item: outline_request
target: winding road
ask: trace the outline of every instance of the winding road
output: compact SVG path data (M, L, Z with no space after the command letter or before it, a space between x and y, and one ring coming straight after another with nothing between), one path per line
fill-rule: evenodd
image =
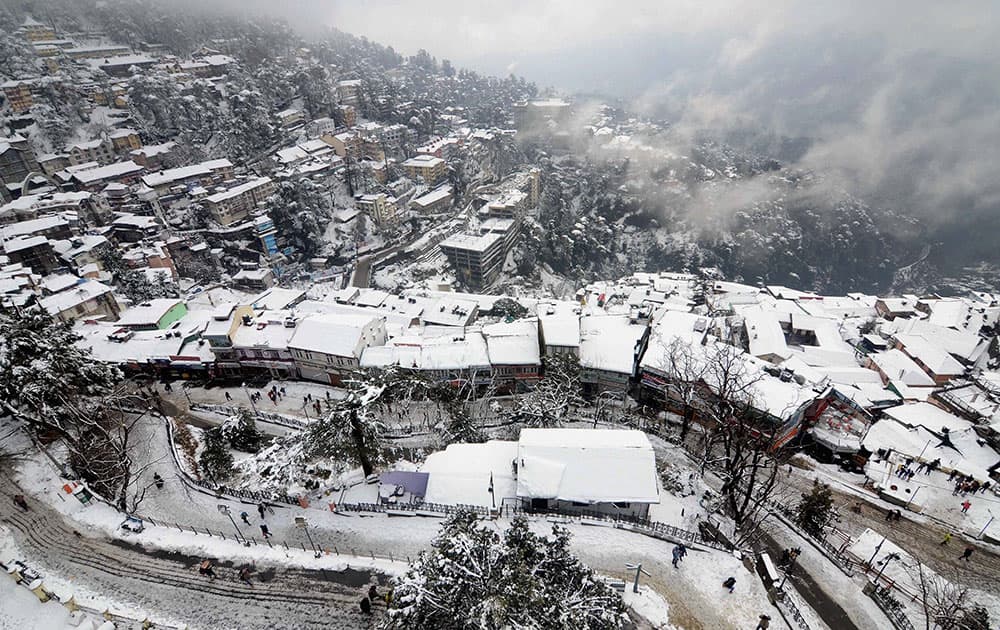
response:
M41 573L55 575L84 591L100 594L113 594L114 600L146 612L153 618L180 620L192 628L226 628L269 629L283 627L348 629L371 627L374 618L361 614L358 603L371 576L367 572L352 570L338 572L259 566L252 577L253 587L239 582L236 575L238 568L223 562L216 565L217 580L209 580L197 574L198 558L176 553L144 550L141 546L94 537L68 524L63 516L38 501L30 501L30 510L24 513L12 503L12 496L20 489L8 475L3 475L3 489L0 493L0 522L13 537L27 564Z

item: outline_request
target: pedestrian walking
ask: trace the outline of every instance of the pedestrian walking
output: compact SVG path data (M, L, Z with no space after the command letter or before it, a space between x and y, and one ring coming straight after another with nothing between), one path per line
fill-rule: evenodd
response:
M682 544L678 544L673 547L672 554L672 564L675 569L678 568L678 563L683 560L684 557L687 553L686 547Z
M723 582L723 586L728 589L730 593L734 592L735 587L736 579L735 577L730 576Z
M227 401L232 401L232 397L231 395L227 390L225 393L225 397Z
M247 525L252 525L249 521L249 516L247 512L244 511L240 513L240 517L243 522Z
M259 527L260 527L261 533L262 535L265 539L270 537L271 535L269 531L268 527L265 523L261 523Z
M912 479L915 473L913 469L908 469L907 472L907 481L913 480Z
M376 602L378 598L377 585L374 583L372 583L369 588L368 593L368 597L372 603Z
M372 613L371 604L370 599L366 596L361 599L360 604L360 608L363 613L367 615Z
M968 512L971 506L971 502L967 500L961 504L962 508L961 512L964 514Z
M893 520L894 516L894 510L890 510L886 512L885 521L890 522Z
M950 540L951 540L952 536L950 532L946 532L943 539L940 544L941 546L947 545Z
M282 396L285 396L286 394L286 390L284 386L282 386L279 391Z
M205 559L200 563L199 568L199 573L202 575L207 575L210 579L214 580L216 576L215 575L211 560Z
M987 481L982 484L981 488L981 492L984 493L991 487L991 481Z
M771 619L767 614L763 614L759 616L759 622L757 626L756 630L769 630L769 623Z
M953 471L949 474L948 480L949 482L953 482L959 471L955 470L951 470Z
M168 382L164 384L164 390L169 393L172 392L172 387L170 383Z
M263 519L265 514L266 505L263 502L259 504L258 503L257 509L261 519Z
M927 465L925 462L920 462L918 466L917 465L916 473L919 473L918 474L922 472L926 469Z
M30 510L23 494L17 494L13 496L13 503L19 507L22 510L26 512Z
M162 489L164 486L164 480L158 473L154 473L153 477L154 483L158 489Z
M964 551L960 558L968 562L974 550L974 548L970 546L967 546Z
M239 571L238 575L239 581L244 583L252 587L253 585L250 579L250 570L249 566L244 565Z

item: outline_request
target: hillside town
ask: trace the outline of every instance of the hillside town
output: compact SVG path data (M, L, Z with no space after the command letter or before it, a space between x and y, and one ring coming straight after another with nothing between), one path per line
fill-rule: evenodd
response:
M27 57L4 70L0 162L0 311L3 323L1 563L44 604L5 589L2 598L39 615L61 603L56 627L211 627L372 627L443 627L410 606L436 565L425 554L463 536L496 550L536 535L556 558L571 551L601 576L588 621L526 627L708 627L855 628L987 628L1000 617L1000 521L1000 293L819 292L736 277L713 265L633 266L606 277L589 272L588 259L624 260L601 235L643 227L567 218L564 196L580 145L637 165L658 151L640 140L660 125L604 107L592 111L517 78L486 78L422 54L405 58L364 39L312 46L289 38L261 61L250 56L265 43L222 37L174 47L83 24L78 31L40 14L22 16L2 45ZM147 561L154 586L120 583L91 564L74 565L73 534L81 548L122 568ZM251 579L276 608L247 608L243 625L222 615L250 595ZM202 603L180 583L214 579L213 570L237 572ZM567 257L561 268L533 251Z

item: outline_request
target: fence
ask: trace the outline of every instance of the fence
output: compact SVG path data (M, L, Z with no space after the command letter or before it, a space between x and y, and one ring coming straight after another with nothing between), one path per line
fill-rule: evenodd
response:
M880 586L874 582L869 582L862 591L871 598L886 615L896 630L914 630L914 626L908 617L905 615L903 605L892 594L890 588Z
M301 550L312 554L316 557L333 555L360 558L370 558L374 560L402 561L411 562L410 556L404 555L397 556L390 551L386 553L379 553L372 550L358 549L354 547L341 547L305 532L306 541L275 540L272 536L259 540L254 536L247 536L237 527L227 535L224 529L213 530L144 516L139 516L143 521L155 527L174 528L181 532L190 532L196 535L206 535L212 538L218 537L223 540L231 540L248 547L256 547L281 548L287 551Z
M795 515L794 511L790 506L774 501L768 501L767 505L784 523L825 553L830 560L844 573L849 577L853 576L854 560L844 551L836 547L824 538L816 537L797 526L794 521Z
M811 630L810 626L803 616L797 604L792 598L790 593L794 592L794 589L785 593L785 597L781 598L775 598L774 603L784 617L793 619L800 630Z
M276 424L295 429L304 429L308 427L309 423L303 420L282 414L258 410L255 415L258 418L271 423ZM201 403L192 402L189 406L192 411L203 411L222 415L231 416L237 414L241 407L217 404Z
M623 514L610 514L589 510L564 510L556 508L530 509L502 505L493 512L498 516L536 515L549 516L557 516L579 520L594 520L611 523L618 527L656 538L701 545L723 551L730 551L733 547L705 537L701 534L656 521ZM450 505L431 503L409 504L391 504L354 503L356 504L338 504L337 509L342 511L387 513L400 512L417 514L427 512L446 515L465 510L484 516L490 515L491 509L483 506L467 505Z

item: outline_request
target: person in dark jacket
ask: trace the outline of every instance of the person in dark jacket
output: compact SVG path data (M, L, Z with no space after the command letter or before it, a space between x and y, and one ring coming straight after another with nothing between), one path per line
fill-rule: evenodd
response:
M372 610L371 607L371 603L368 597L366 595L360 602L360 607L361 611L365 614L371 614Z
M686 547L682 544L678 544L673 548L672 553L672 564L674 568L678 568L678 563L683 560L684 557L687 553Z
M728 588L730 593L734 592L735 587L736 579L735 577L729 576L723 583L724 588Z

